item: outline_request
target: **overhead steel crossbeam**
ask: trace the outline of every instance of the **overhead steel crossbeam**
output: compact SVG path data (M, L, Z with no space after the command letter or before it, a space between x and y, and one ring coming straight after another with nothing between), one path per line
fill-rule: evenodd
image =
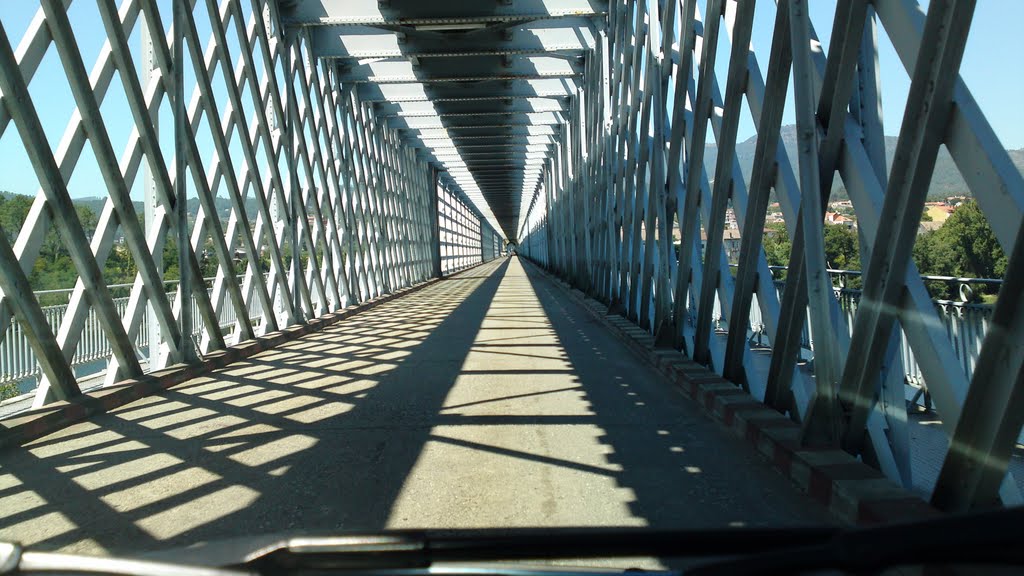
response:
M536 113L514 112L492 112L458 116L453 117L448 128L475 128L485 126L549 126L562 124L566 120L563 115L557 112L540 112ZM388 120L389 127L401 130L420 130L445 128L447 124L438 116L400 116Z
M592 21L590 16L565 16L538 20L493 21L501 23L495 26L467 27L473 34L467 37L445 35L421 25L418 29L409 23L403 28L392 26L382 30L384 24L370 25L319 26L313 29L312 35L317 52L326 58L350 58L367 59L408 57L422 59L470 56L542 55L551 58L576 58L589 50L588 39L592 34L588 29ZM567 35L565 29L580 29L579 34Z
M942 509L957 510L1021 502L1016 482L1006 469L1024 420L1024 319L1016 294L1024 276L1022 217L1024 213L1024 182L958 73L975 6L973 0L932 1L926 11L913 0L837 1L827 56L821 49L804 0L774 3L774 32L765 76L751 44L755 0L610 0L605 26L594 26L593 50L584 61L579 91L567 98L566 123L550 137L550 154L542 158L507 153L485 157L501 163L541 164L538 191L522 203L527 216L519 231L520 253L541 263L651 332L659 345L674 346L803 424L802 444L845 449L908 488L929 482L912 477L913 460L945 459L930 500ZM978 357L961 363L956 352L972 339L939 311L911 256L940 145L950 153L1009 261L1004 284L988 325L977 334ZM864 286L859 300L831 275L825 253L823 218L837 174L848 194L857 218ZM892 167L887 166L877 65L880 34L887 34L910 79L908 105L898 125L888 129L899 136ZM945 454L913 439L906 407L910 379L926 388L951 447ZM783 289L777 289L762 246L771 196L777 200L792 247ZM745 106L758 130L751 179L744 178L737 153L739 119ZM795 147L787 151L781 124L786 106L796 109ZM753 360L752 343L772 353L768 369ZM709 142L714 144L715 161L705 165ZM739 255L726 249L739 235ZM731 211L737 224L730 229L725 216Z
M452 26L465 25L474 25L473 29L481 29L492 23L508 23L584 15L596 15L605 12L606 4L599 0L561 0L555 3L548 0L520 0L513 2L477 2L473 0L450 0L442 3L426 2L413 2L406 0L285 0L281 3L290 6L282 18L285 24L318 25L429 25L442 30Z
M568 99L540 98L493 98L474 101L463 100L450 102L443 101L433 102L377 102L373 105L379 117L386 118L400 117L409 118L429 117L429 118L450 116L457 117L470 117L476 115L496 115L522 113L568 112Z
M569 118L569 101L580 93L590 54L608 6L599 0L519 0L512 2L389 0L298 0L285 3L282 18L287 25L303 27L309 35L316 56L334 68L341 83L353 86L361 102L370 102L389 127L399 130L403 142L422 150L421 156L451 175L452 184L497 229L513 240L523 225L522 202L534 194L539 179L515 169L523 164L523 154L538 144L555 144ZM493 147L499 154L469 159L469 150ZM514 183L524 194L510 194L504 185ZM495 170L502 170L506 177L497 182L489 176ZM557 144L544 150L549 156L556 153Z

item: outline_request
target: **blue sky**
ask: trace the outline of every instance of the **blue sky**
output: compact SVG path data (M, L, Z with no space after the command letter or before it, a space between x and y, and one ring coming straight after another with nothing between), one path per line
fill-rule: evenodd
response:
M1005 147L1012 149L1024 148L1024 123L1017 108L1024 102L1024 66L1015 75L1007 63L1015 61L1015 56L1024 52L1024 36L1019 28L1024 21L1024 3L1017 0L984 0L978 3L961 74ZM74 109L74 103L55 50L52 46L29 88L52 149L56 149ZM885 130L889 134L898 134L910 80L882 29L879 35ZM38 184L12 123L0 139L0 189L25 194L35 194ZM70 15L86 66L90 71L106 37L93 0L77 0L72 3ZM116 154L121 155L133 124L121 86L116 79L102 109ZM11 43L17 47L39 4L30 0L0 0L0 19ZM69 183L71 194L76 197L105 195L102 179L88 147ZM775 10L774 2L762 0L757 5L752 42L763 72L768 61ZM831 0L813 0L811 17L817 33L827 49L835 3ZM165 155L173 151L171 122L165 106L161 140ZM723 92L729 40L723 36L717 67ZM754 125L745 108L739 131L739 142L755 135ZM200 36L204 43L209 36L208 20L200 7L196 16ZM139 27L129 40L138 66ZM215 83L218 102L226 101L218 72ZM167 25L170 19L170 0L159 1ZM199 143L205 157L212 151L212 143L205 139ZM784 118L785 123L794 123L793 111L788 109ZM185 93L190 96L194 80L188 77ZM137 185L132 194L138 199L140 192ZM237 46L232 46L232 55L237 56ZM231 147L237 151L237 141Z
M1024 53L1024 35L1021 28L1024 23L1024 2L1017 0L980 0L977 4L960 72L962 77L1003 144L1008 149L1024 148L1024 117L1019 111L1024 99L1024 65L1018 64L1016 55ZM885 132L890 135L898 135L910 82L909 76L899 59L883 27L879 26L879 59ZM766 68L770 51L776 3L762 0L757 2L752 42L763 74ZM812 0L810 16L816 33L827 51L836 2L832 0ZM753 136L756 131L752 122L746 114L739 130L739 142ZM786 112L783 122L787 124L796 123L791 105ZM724 92L725 69L721 64L716 68ZM728 50L728 44L720 44L719 50ZM925 0L920 3L925 9L929 3ZM721 62L723 52L718 53Z

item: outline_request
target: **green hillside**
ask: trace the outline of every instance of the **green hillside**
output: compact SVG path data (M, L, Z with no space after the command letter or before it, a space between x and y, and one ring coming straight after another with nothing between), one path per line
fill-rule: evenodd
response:
M955 163L947 150L942 147L937 158L929 193L931 198L942 198L953 195L971 195ZM749 184L756 147L756 137L752 137L736 145L737 157L745 179ZM782 140L791 161L795 163L796 153L796 125L785 125L781 130ZM713 178L717 156L717 148L710 143L705 153L705 165L710 178ZM887 164L891 168L898 137L888 135L885 139ZM1008 151L1011 159L1024 175L1024 149ZM837 176L832 191L841 196L845 193L841 181Z

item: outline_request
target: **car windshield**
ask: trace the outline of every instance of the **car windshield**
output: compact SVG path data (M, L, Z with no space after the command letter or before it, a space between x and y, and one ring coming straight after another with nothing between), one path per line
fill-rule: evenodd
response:
M34 551L201 562L198 547L254 547L306 537L416 538L526 536L500 545L567 547L534 559L544 565L656 569L694 566L656 544L626 548L627 542L689 542L688 551L727 557L716 536L752 545L735 553L781 551L785 541L817 545L846 530L1020 506L1024 482L1024 316L1015 304L1024 286L1024 131L1002 93L1024 96L1024 76L993 67L993 54L1023 51L1018 3L689 0L188 0L22 0L0 4L0 537Z
M10 536L83 552L151 550L244 535L390 529L603 526L674 528L816 525L837 522L825 508L794 487L751 447L702 414L649 365L627 351L578 304L562 300L559 286L518 260L499 259L344 320L322 332L296 340L35 441L3 458L10 504L3 512L23 520L8 527Z

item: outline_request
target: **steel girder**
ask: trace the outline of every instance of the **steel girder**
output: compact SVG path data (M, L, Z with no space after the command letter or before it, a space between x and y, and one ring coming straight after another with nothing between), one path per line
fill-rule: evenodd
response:
M912 452L925 449L911 439L905 402L908 355L917 362L952 447L945 459L932 496L933 503L950 511L1020 501L1015 481L1007 473L1008 456L1021 433L1024 371L1020 311L1012 294L1024 271L1020 248L1024 182L956 71L970 24L973 1L933 3L926 12L912 0L838 1L827 55L821 52L803 0L778 4L767 74L763 76L750 42L754 0L708 0L706 20L694 1L611 1L605 27L595 26L594 50L585 62L580 91L568 99L567 124L550 140L551 155L541 162L539 190L523 204L527 215L519 233L521 253L546 266L652 332L659 344L677 347L804 424L804 444L841 447L880 468L889 478L908 487L917 484L911 473ZM956 361L960 335L948 333L910 255L938 146L947 147L1010 260L1003 289L973 375ZM860 307L849 309L847 291L830 278L824 254L822 218L837 172L850 196L858 221L865 285ZM891 174L886 165L877 74L878 34L887 33L911 79L911 93ZM784 288L777 292L762 245L770 194L777 198L793 246ZM759 133L749 183L738 168L736 134L738 115L745 104ZM796 99L799 154L791 159L781 141L781 118L788 98ZM725 212L733 210L741 243L738 263L731 263L725 249ZM751 334L761 334L772 350L767 373L751 359ZM715 142L717 158L710 168L704 166L705 142ZM811 346L801 337L809 318ZM725 70L723 96L717 72Z
M398 116L410 118L415 117L469 117L479 114L487 115L502 114L557 112L568 112L568 99L544 98L505 98L497 97L488 99L433 102L375 102L374 107L379 117L390 118Z
M575 59L520 55L514 58L502 56L478 55L469 56L457 55L453 56L424 58L412 56L378 60L373 59L343 60L338 63L340 81L347 83L364 83L369 82L378 84L420 82L427 83L514 79L572 78L582 76L582 64Z
M397 23L413 25L434 25L487 24L495 22L511 22L572 16L602 14L606 9L606 3L599 0L518 0L514 2L483 3L473 0L448 0L442 3L426 2L419 0L287 0L282 3L288 6L283 18L285 23L306 25L353 24L367 25Z
M446 127L455 129L488 126L546 126L559 125L567 120L562 114L555 112L525 113L521 112L494 112L461 116ZM388 120L388 125L394 129L405 130L445 129L446 125L440 116L399 116Z
M88 361L107 360L107 383L141 375L140 350L151 351L146 369L157 370L177 361L193 362L189 349L204 355L428 279L431 275L432 223L437 207L431 205L432 169L352 91L332 64L313 58L308 29L283 27L276 1L175 2L173 30L153 0L99 0L91 9L108 42L93 64L85 62L66 11L70 1L45 0L16 51L9 43L10 33L0 24L0 136L13 127L32 162L40 188L22 228L0 233L0 338L7 336L12 318L21 324L41 369L36 405L81 394L73 370L83 351ZM56 230L78 276L53 330L27 280L50 230ZM50 51L60 60L75 104L60 145L52 148L40 123L40 106L27 89ZM107 198L90 239L71 199L69 184L82 167L86 144L91 148ZM104 277L104 265L115 250L127 252L138 271L124 298L113 298ZM116 150L106 118L110 111L129 117L133 128L122 150ZM475 246L494 246L494 232L465 210L463 228L480 234ZM164 245L170 240L177 242L180 279L163 277ZM128 191L140 184L150 213L141 227ZM150 43L137 63L128 40L141 32ZM170 110L174 123L159 138L157 124L161 107ZM185 206L186 185L197 196L198 208ZM496 250L477 249L475 258L494 257ZM155 330L143 335L146 316ZM154 340L143 350L140 340L144 335ZM184 77L195 79L186 94ZM12 247L8 232L18 235Z
M593 17L566 17L555 19L522 22L519 26L474 30L468 38L447 36L437 32L417 32L415 28L391 27L385 30L378 27L364 26L317 26L311 30L317 52L327 58L353 58L364 59L387 58L417 58L421 62L440 57L479 56L543 55L552 58L576 58L592 48L593 31Z
M485 165L502 169L536 144L549 144L566 122L570 99L577 95L608 6L596 0L544 0L491 4L468 2L423 3L406 0L338 2L318 0L287 2L282 21L307 30L316 56L336 66L340 81L354 86L362 102L371 102L392 128L400 129L403 141L422 150L419 156L453 175L452 183L494 227L502 229L506 237L514 238L522 225L521 199L497 191L484 173ZM438 155L432 151L440 147L461 151L490 146L502 150L489 161L466 161L454 154ZM515 171L506 171L509 177L519 176L519 184L536 183ZM525 189L527 198L535 190ZM537 113L549 113L543 120Z

